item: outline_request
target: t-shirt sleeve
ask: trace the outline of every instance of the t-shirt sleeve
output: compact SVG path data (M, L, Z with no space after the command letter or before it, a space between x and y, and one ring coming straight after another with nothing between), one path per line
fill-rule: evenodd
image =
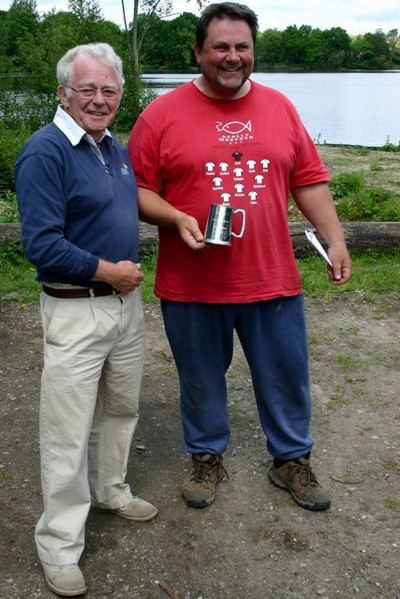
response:
M314 143L304 126L300 121L299 125L298 148L297 158L289 178L290 189L303 186L330 181L330 176L329 172L323 163Z
M162 171L160 157L160 147L161 137L159 128L157 134L157 125L152 125L141 115L136 122L132 130L128 143L128 150L130 158L136 178L138 186L149 189L159 194L162 190Z

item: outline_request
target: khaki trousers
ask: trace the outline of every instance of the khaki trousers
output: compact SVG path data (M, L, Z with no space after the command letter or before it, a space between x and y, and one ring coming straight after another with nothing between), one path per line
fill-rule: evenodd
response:
M41 293L41 310L44 338L44 366L42 375L40 413L40 438L41 472L44 511L36 527L35 538L39 558L47 563L60 565L78 562L84 547L84 527L91 504L103 508L119 508L130 502L132 494L125 480L131 442L138 420L139 398L144 358L144 324L140 290L136 289L133 293L102 297L78 299L58 299Z

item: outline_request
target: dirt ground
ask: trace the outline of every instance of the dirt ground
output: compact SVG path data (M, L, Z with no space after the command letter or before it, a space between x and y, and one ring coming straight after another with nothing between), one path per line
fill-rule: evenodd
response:
M335 294L331 302L307 299L313 402L314 468L321 483L332 491L332 507L328 512L314 513L297 507L288 494L270 485L266 476L270 462L256 412L249 373L238 345L229 374L229 407L232 435L224 463L231 478L219 484L216 502L208 509L189 509L181 499L180 484L190 464L182 441L176 373L157 304L146 304L147 350L141 404L141 417L132 446L128 479L135 493L156 503L160 515L151 523L131 523L110 514L90 512L86 529L86 547L81 563L89 589L88 599L315 599L395 599L400 597L399 549L400 545L400 420L399 403L400 325L398 296L382 295L372 303L360 292ZM42 510L39 467L38 424L39 385L42 361L42 341L38 307L3 300L0 316L0 599L49 599L54 596L45 585L33 542L34 526Z

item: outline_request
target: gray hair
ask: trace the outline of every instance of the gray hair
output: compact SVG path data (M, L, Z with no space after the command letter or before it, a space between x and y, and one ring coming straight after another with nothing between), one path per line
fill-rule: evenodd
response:
M92 44L80 45L69 50L58 62L56 71L58 84L63 86L64 88L68 88L73 78L73 63L78 56L89 56L110 67L115 70L118 82L118 86L122 89L124 84L122 61L109 44L105 43L90 43Z

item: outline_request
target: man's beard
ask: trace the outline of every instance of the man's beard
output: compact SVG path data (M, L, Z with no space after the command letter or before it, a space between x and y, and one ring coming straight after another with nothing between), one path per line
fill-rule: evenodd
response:
M243 85L247 79L247 77L242 70L238 73L233 75L232 73L230 77L224 78L218 72L214 81L217 87L218 87L222 90L229 91L227 90L234 91L238 91Z

